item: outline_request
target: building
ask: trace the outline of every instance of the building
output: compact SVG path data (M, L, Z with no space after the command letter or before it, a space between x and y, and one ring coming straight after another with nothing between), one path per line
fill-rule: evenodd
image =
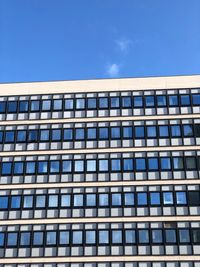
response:
M190 76L138 78L26 83L0 84L0 259L0 267L200 267L200 179L200 76Z

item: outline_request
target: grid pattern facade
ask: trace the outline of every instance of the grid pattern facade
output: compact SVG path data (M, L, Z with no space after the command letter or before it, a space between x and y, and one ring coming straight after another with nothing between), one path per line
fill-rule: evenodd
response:
M0 84L0 140L0 267L200 267L200 149L200 76L180 77L132 79L88 81L81 81L72 89L73 82L25 84L6 84ZM117 85L115 90L112 82Z

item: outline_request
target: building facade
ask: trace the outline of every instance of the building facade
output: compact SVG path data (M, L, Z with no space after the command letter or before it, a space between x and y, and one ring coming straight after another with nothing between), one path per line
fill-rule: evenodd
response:
M200 76L193 76L111 79L76 81L0 84L0 267L200 267L200 119Z

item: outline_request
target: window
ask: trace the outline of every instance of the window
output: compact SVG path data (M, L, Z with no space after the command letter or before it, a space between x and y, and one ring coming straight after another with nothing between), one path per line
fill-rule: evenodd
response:
M4 233L0 233L0 247L3 247L4 246L5 238L5 234Z
M150 138L156 138L157 134L156 133L156 126L147 126L147 137Z
M140 139L140 138L144 138L144 127L142 126L136 126L134 127L135 131L135 138Z
M60 171L60 161L50 161L50 173L59 173Z
M187 204L186 196L186 192L176 192L176 204L179 205L183 205Z
M44 233L42 232L34 232L33 235L33 245L36 246L42 246L43 245Z
M169 131L168 126L159 126L159 136L162 137L169 137Z
M111 138L114 139L120 139L121 135L120 137L120 127L111 127Z
M126 244L135 244L136 242L135 230L125 230L125 240Z
M68 173L72 172L72 161L68 160L64 160L63 162L62 160L62 172L64 173Z
M39 174L43 174L47 173L48 167L48 162L46 161L39 161L38 164L38 172Z
M40 133L40 141L49 141L50 137L50 131L48 130L41 130Z
M108 160L107 159L103 160L104 159L100 160L99 161L99 171L102 172L107 172L108 170Z
M14 175L16 175L23 174L24 168L24 163L22 162L15 162L14 165Z
M134 99L134 108L142 108L143 106L143 101L142 96L135 96Z
M134 204L134 193L124 193L124 205L127 206L134 206L135 202Z
M30 246L30 232L21 232L20 237L20 246Z
M126 171L133 171L133 159L124 158L123 161L123 170Z
M170 158L164 157L166 158L160 158L161 167L161 171L164 171L171 170L171 165Z
M174 204L173 200L173 196L172 192L163 192L163 204L166 205L173 205Z
M96 109L97 107L97 99L95 98L88 98L87 101L88 109Z
M137 202L138 206L143 206L147 205L147 193L141 192L139 193L137 193Z
M178 230L179 236L179 242L182 243L190 243L190 236L189 229L180 229Z
M74 194L74 207L82 207L83 205L83 195L81 194Z
M11 196L11 209L19 209L21 205L21 196Z
M56 239L57 233L54 231L47 231L46 234L46 245L56 245Z
M3 141L3 131L0 131L0 142L2 145Z
M188 95L181 95L180 97L181 105L184 106L190 106L190 96Z
M7 110L8 108L8 113L16 113L17 111L17 101L9 101L7 105L8 105Z
M8 209L8 197L6 196L0 196L0 209Z
M156 244L160 244L163 243L162 230L158 229L152 229L152 233L151 231L152 235L152 243Z
M96 160L87 160L87 172L96 172Z
M59 100L54 100L53 103L53 109L54 111L58 111L62 110L62 100L58 99Z
M75 139L78 140L84 140L85 136L85 132L83 128L77 128L79 129L75 129Z
M148 158L148 161L149 171L154 171L158 170L158 158Z
M179 125L173 125L169 126L171 127L171 136L174 137L180 137L181 135L181 129Z
M122 108L131 108L132 106L132 102L131 97L127 96L128 97L122 97Z
M168 96L169 102L169 106L178 106L178 96L176 95L170 95Z
M11 168L12 166L10 162L3 162L2 165L2 175L11 175Z
M24 196L23 208L25 208L29 209L33 207L33 196Z
M136 163L136 171L145 171L146 169L146 163L144 158L137 158L135 159Z
M73 130L71 129L64 129L64 137L63 135L64 141L69 141L73 140Z
M70 195L61 195L61 207L70 207L71 205L71 199Z
M96 243L96 232L93 230L86 230L85 235L86 239L85 237L85 242L87 245L91 245Z
M6 131L5 134L5 143L13 143L14 142L15 132L13 131Z
M59 234L59 245L69 245L69 231L60 231Z
M111 170L114 171L120 171L121 169L121 160L119 159L112 159L111 162Z
M150 195L150 204L153 205L160 205L161 204L160 197L160 193L158 192L151 192Z
M111 97L110 100L110 107L113 108L119 108L120 106L120 101L119 97Z
M189 137L195 135L193 133L193 129L192 125L183 125L183 131L184 137Z
M162 107L166 106L167 102L166 104L166 96L162 95L158 95L157 98L157 105L158 107Z
M31 142L36 142L38 139L38 131L36 130L29 130L28 135L28 141Z
M141 244L145 244L149 243L149 231L147 230L138 230L139 243Z
M122 231L120 230L112 230L112 243L115 244L121 244L122 242Z
M35 174L36 170L36 162L32 161L33 162L27 162L26 165L26 174Z
M175 170L178 170L181 169L179 170L183 169L183 159L179 157L174 157L173 160L173 166Z
M77 172L83 172L84 170L84 161L82 160L75 160L74 163L74 171Z
M200 241L200 229L199 228L197 229L192 229L192 233L193 241L194 243L198 243L199 245Z
M97 129L95 128L88 128L87 131L87 139L90 140L96 140L97 136Z
M9 232L7 235L7 245L8 247L12 247L17 246L18 233L17 235L17 233Z
M194 127L195 137L200 137L200 124L194 124L193 127Z
M48 203L48 207L51 208L57 208L58 206L58 195L49 195Z
M5 113L6 109L6 102L0 102L0 113Z
M100 194L99 195L99 206L108 206L109 204L109 195L106 193L102 193Z
M100 246L102 244L108 244L109 242L109 231L107 230L99 230L99 242Z
M79 110L85 109L85 99L76 99L76 109Z
M51 100L43 100L42 103L42 111L50 111L51 109Z
M22 142L26 142L26 131L20 130L22 131L17 131L17 138L16 142L20 142L18 143Z
M37 100L33 100L35 101L31 101L31 111L35 111L36 112L40 110L40 102Z
M200 94L193 94L192 97L192 101L193 105L200 105Z
M121 206L122 204L121 193L113 193L112 196L112 206Z
M154 96L147 96L145 97L146 107L154 107L155 105Z
M52 132L52 141L61 141L61 130L59 129L53 129Z
M165 232L165 237L166 243L173 243L171 244L176 243L176 231L173 229L166 229Z
M27 101L20 101L19 104L19 112L28 112L29 104L29 102Z
M66 99L65 102L65 107L64 105L65 110L73 110L74 108L74 104L73 99Z
M102 109L108 109L108 98L102 97L104 98L99 98L99 108Z
M37 195L36 198L36 208L45 208L46 206L46 196L44 195Z
M72 244L77 245L79 245L83 243L83 235L82 231L73 231L73 233Z
M96 205L96 194L87 194L86 197L86 206L95 207Z
M128 126L124 127L123 128L123 138L125 139L129 139L133 138L133 131L132 127Z
M99 128L99 139L102 140L110 138L109 137L109 135L108 128Z
M189 171L190 170L196 169L196 161L195 157L186 157L186 167Z
M188 191L188 199L189 205L195 206L199 206L200 204L200 193L196 191Z

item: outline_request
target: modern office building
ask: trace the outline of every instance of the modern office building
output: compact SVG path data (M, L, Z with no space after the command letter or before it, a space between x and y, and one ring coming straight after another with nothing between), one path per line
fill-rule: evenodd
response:
M114 79L0 84L0 267L200 267L200 111L200 76L188 76Z

